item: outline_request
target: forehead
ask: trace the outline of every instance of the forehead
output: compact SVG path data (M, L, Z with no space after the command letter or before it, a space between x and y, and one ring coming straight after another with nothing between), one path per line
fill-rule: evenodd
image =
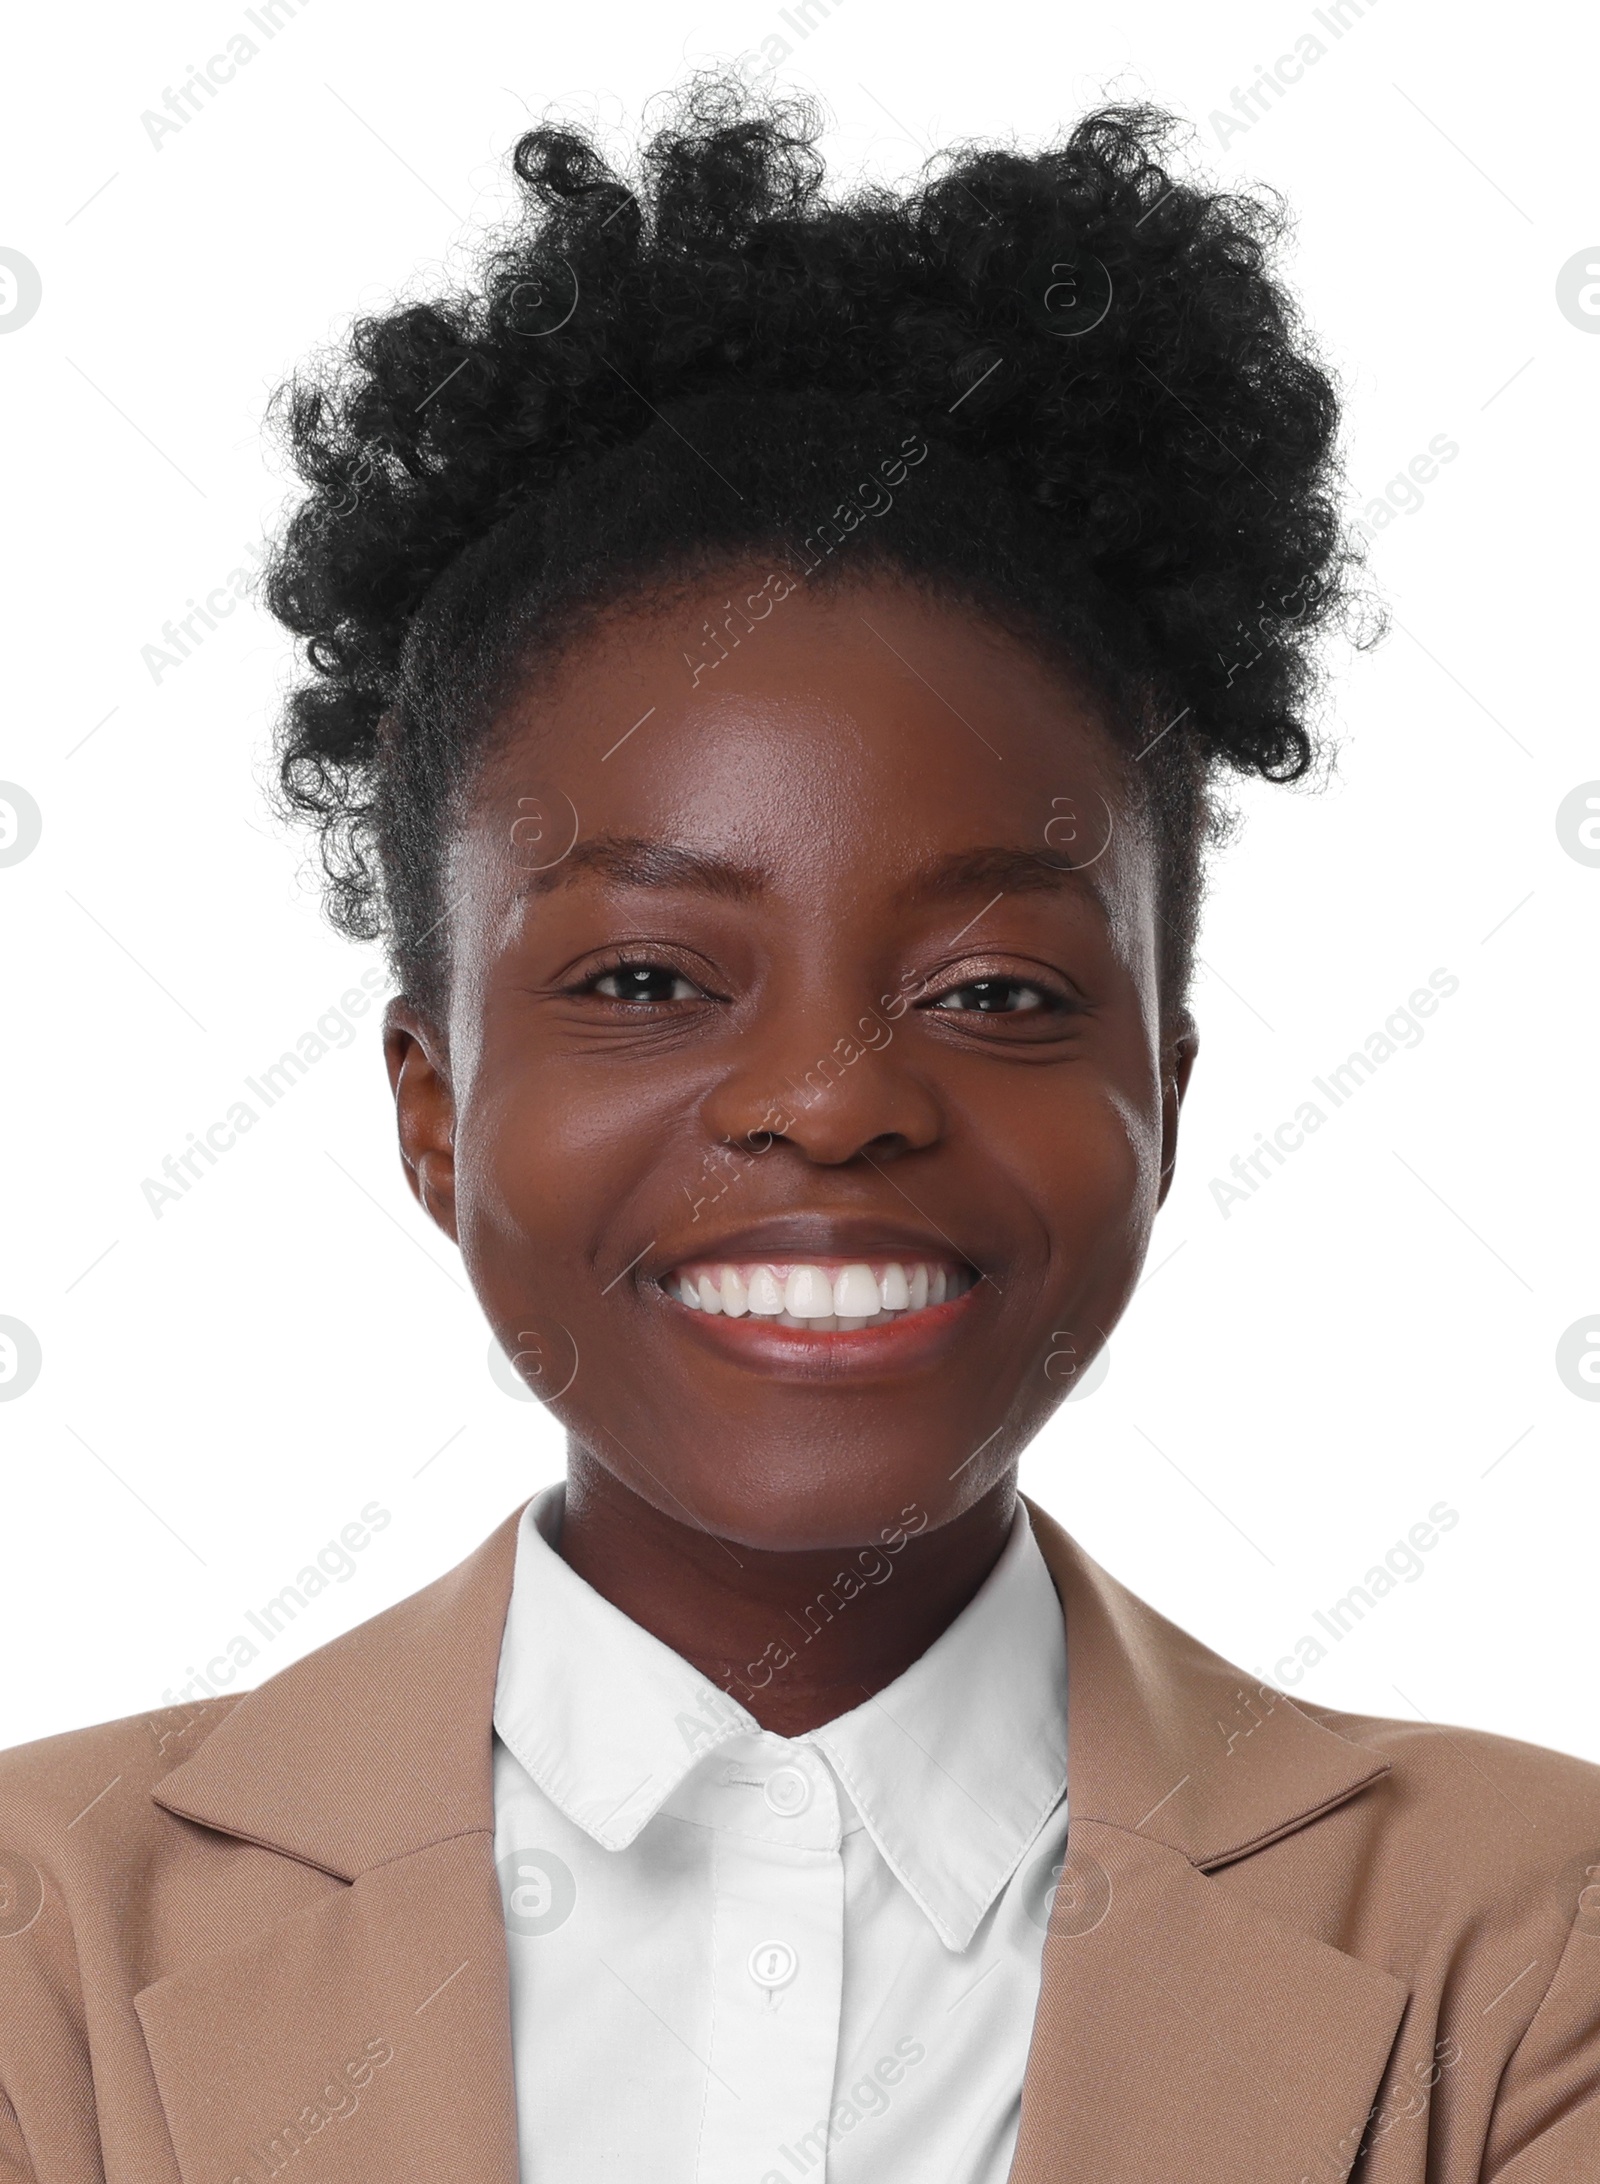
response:
M800 586L779 597L780 578L759 563L692 594L610 615L507 709L478 783L468 826L472 859L526 872L569 862L560 884L617 877L618 864L581 847L605 839L658 842L712 855L789 891L901 892L931 861L982 845L1007 845L1054 865L1096 863L1106 887L1127 888L1144 841L1128 803L1121 761L1103 714L1083 686L975 611L887 579L820 593Z

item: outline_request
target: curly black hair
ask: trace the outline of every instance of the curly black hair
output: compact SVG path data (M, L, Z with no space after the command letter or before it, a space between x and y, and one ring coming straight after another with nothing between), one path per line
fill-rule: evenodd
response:
M763 94L733 73L694 77L626 177L574 126L534 127L515 146L521 218L488 242L464 290L357 320L344 345L281 388L274 412L306 491L272 553L265 595L310 669L289 700L278 747L282 804L317 826L330 917L352 936L386 939L401 986L426 1007L441 1000L444 844L505 695L621 601L661 598L766 551L825 585L874 569L971 604L1073 668L1108 705L1130 783L1155 821L1162 850L1163 1000L1181 1002L1188 980L1220 770L1293 781L1313 767L1318 631L1351 620L1358 589L1337 506L1337 397L1272 262L1287 219L1276 196L1223 194L1173 172L1173 118L1145 106L1104 106L1042 152L964 145L909 187L826 192L815 102ZM914 447L925 452L887 520L851 529L855 483Z

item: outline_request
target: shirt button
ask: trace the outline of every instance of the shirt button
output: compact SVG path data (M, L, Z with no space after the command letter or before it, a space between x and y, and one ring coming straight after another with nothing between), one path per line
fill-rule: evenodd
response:
M812 1800L813 1792L810 1781L801 1769L791 1766L781 1766L768 1776L763 1786L764 1798L770 1809L781 1816L792 1817L804 1812Z
M773 1941L758 1945L750 1954L748 1966L752 1979L763 1989L775 1990L784 1986L792 1980L798 1968L798 1954L786 1943Z

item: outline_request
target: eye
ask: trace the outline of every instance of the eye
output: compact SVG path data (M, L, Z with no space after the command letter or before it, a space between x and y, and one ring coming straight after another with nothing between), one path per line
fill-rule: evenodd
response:
M639 1004L652 1004L705 998L700 989L685 976L663 965L645 962L623 962L585 979L579 991L597 994L604 998Z
M989 1014L1017 1014L1050 1010L1059 1012L1064 1005L1060 997L1035 984L1017 979L1001 977L974 980L941 996L932 1006L943 1011L973 1011Z

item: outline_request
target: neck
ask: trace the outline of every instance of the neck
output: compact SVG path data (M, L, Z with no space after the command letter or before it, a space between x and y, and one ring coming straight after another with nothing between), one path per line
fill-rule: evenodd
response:
M938 1528L905 1534L897 1547L877 1542L782 1553L724 1540L658 1511L580 1449L572 1448L559 1553L579 1577L742 1705L766 1731L794 1737L834 1719L885 1689L941 1635L979 1589L1005 1544L1016 1511L1016 1474L1010 1472L977 1503Z

